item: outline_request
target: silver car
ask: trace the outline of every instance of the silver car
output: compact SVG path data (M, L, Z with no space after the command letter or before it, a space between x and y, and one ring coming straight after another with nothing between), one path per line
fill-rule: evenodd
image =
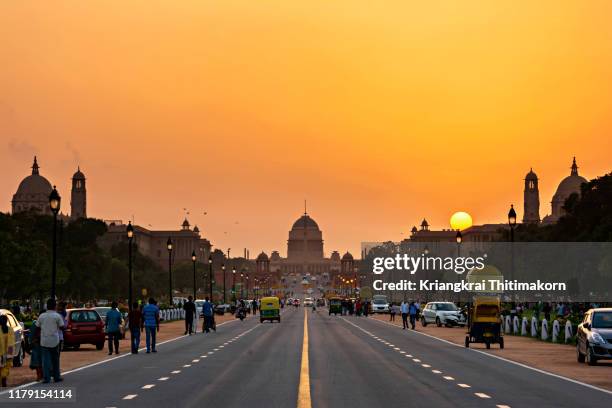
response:
M612 308L595 308L587 311L582 322L578 327L577 332L577 362L585 362L590 365L596 365L598 360L608 359L612 359Z

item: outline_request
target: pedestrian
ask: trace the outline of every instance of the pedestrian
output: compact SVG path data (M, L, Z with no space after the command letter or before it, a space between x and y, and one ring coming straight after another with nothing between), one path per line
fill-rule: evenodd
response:
M390 319L389 321L395 321L395 317L396 313L395 304L392 302L389 309Z
M29 337L28 339L30 347L30 361L29 365L30 369L35 370L36 374L36 381L40 381L43 377L42 366L41 350L40 341L40 328L36 327L36 321L34 321L29 332Z
M418 310L417 306L415 302L411 302L409 306L409 313L411 328L415 331L415 327Z
M8 316L3 314L0 317L0 387L8 387L8 378L12 364L15 346L15 334L13 329L8 324Z
M67 315L66 306L67 306L66 302L60 302L58 305L57 309L57 313L62 317L64 323L64 327L68 326L67 325ZM63 350L64 346L64 335L63 330L59 332L60 341L58 349L60 355Z
M214 322L214 308L208 297L205 297L205 300L202 306L202 313L204 318L203 325L203 332L209 333L211 329L217 331Z
M192 296L189 296L187 301L184 303L183 308L185 312L185 335L191 335L193 331L193 323L194 317L196 313L196 308Z
M403 300L400 307L401 311L403 327L405 330L408 326L408 320L407 322L409 311L409 307L408 303L404 300Z
M143 318L146 336L146 344L147 354L151 352L156 353L156 333L159 332L159 309L154 298L149 298L148 304L143 307L142 314L142 318Z
M118 309L118 303L114 300L111 305L111 310L109 310L106 316L105 327L106 332L108 336L108 345L109 355L113 355L113 345L115 354L119 354L119 340L121 336L120 327L123 321L121 313Z
M52 376L55 382L60 382L64 380L60 375L60 359L59 350L60 332L64 327L64 322L62 318L56 311L56 301L53 299L49 299L46 304L47 310L41 314L36 322L36 327L40 327L40 338L42 363L43 371L43 383L49 383Z
M130 335L131 351L132 354L137 354L139 349L140 341L140 336L144 326L143 325L142 313L139 307L138 302L134 302L131 309L128 313L128 323L130 331Z
M252 307L253 315L256 315L257 309L257 299L253 299L252 303Z
M366 300L364 304L364 316L367 317L368 317L370 309L370 301L368 300Z

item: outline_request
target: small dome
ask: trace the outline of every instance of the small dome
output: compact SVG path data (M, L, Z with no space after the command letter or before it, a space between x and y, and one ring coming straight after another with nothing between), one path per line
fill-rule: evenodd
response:
M301 229L314 229L319 230L318 224L309 216L306 214L302 215L299 219L295 221L292 227L292 230Z
M347 251L342 257L342 261L350 261L354 260L353 256Z
M418 230L416 226L413 226L411 230L411 231L413 234L417 232Z
M85 176L80 170L80 165L77 169L77 172L74 173L73 178L75 180L85 180Z
M562 180L559 185L554 196L553 197L553 201L560 200L564 200L568 198L571 194L576 193L580 194L581 190L581 185L588 182L586 179L578 174L578 167L576 163L575 156L571 168L571 174Z
M44 177L39 174L39 168L36 157L35 155L32 170L32 174L23 179L19 185L15 196L19 196L25 198L29 198L33 195L44 195L46 199L53 189L51 183Z
M538 178L535 172L534 173L532 169L530 169L530 172L525 176L525 180L537 180Z
M194 225L193 232L198 233L200 232L200 230L197 225L195 227Z
M263 251L257 256L256 261L267 261L269 260L268 255L264 252Z
M189 230L190 226L190 225L187 219L185 218L182 224L182 229L185 230Z
M270 261L277 261L281 260L281 259L280 255L278 251L272 251L270 258Z

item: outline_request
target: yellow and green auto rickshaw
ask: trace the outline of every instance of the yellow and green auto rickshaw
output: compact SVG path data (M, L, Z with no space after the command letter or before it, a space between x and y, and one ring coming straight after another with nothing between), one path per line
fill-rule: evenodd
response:
M260 300L260 321L262 324L265 320L269 320L271 322L275 320L280 323L280 302L278 297L265 297Z
M333 296L329 298L329 315L334 314L334 315L341 314L342 314L342 305L343 297Z
M504 349L504 339L502 333L500 311L500 298L496 296L475 296L473 304L468 313L469 317L468 325L469 329L465 339L465 347L469 347L469 343L485 343L487 350L492 343L499 343L500 349Z

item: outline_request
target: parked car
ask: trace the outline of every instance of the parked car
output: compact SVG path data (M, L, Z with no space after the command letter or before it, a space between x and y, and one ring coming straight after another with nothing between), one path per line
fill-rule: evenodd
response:
M107 313L111 310L111 307L95 307L94 310L96 310L102 319L103 322L106 323L106 317ZM121 339L125 339L126 327L126 320L124 317L124 322L120 325L120 329Z
M371 304L371 313L389 313L389 308L390 306L386 295L374 295Z
M64 346L78 349L81 344L91 344L95 345L97 350L102 350L105 342L105 337L104 322L99 313L94 309L77 308L79 309L68 309L66 319L67 323L64 333Z
M214 307L214 311L217 315L218 314L222 315L226 313L231 312L231 305L227 304L219 304Z
M577 362L585 362L590 365L596 365L598 360L612 359L612 308L596 308L591 309L586 312L582 322L578 327L577 332Z
M306 297L303 303L304 307L312 307L313 303L313 299L310 297Z
M202 308L205 301L206 300L198 299L193 303L195 303L197 316L203 317L202 311Z
M466 322L464 314L460 311L454 303L450 302L428 302L421 313L421 322L423 326L425 326L430 323L434 323L439 327L443 325L448 326L465 326Z
M6 309L0 309L0 315L6 315L8 320L8 324L13 330L15 334L15 348L13 356L13 366L18 367L22 366L25 355L26 347L26 343L23 324L19 322L12 312Z

